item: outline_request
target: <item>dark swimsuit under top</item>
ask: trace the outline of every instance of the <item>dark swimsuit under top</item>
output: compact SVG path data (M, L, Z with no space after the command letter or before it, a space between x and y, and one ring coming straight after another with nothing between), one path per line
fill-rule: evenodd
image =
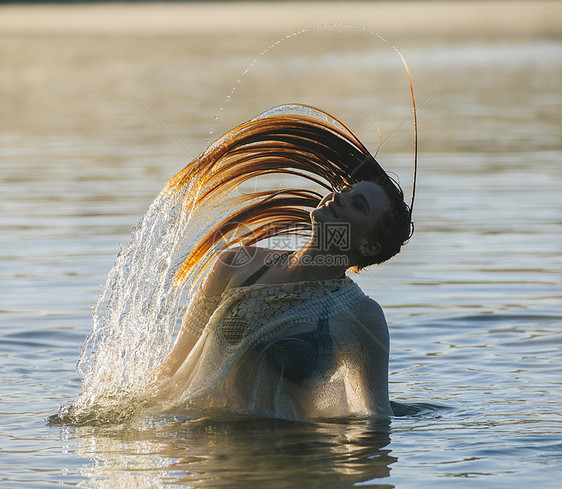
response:
M273 368L285 378L297 384L301 383L312 376L323 375L327 374L333 362L333 341L329 333L328 318L320 318L315 330L289 336L275 340L266 344L259 345L258 349L265 354ZM272 266L280 261L287 259L291 252L283 254L276 260L267 263L245 280L240 286L247 286L252 285Z

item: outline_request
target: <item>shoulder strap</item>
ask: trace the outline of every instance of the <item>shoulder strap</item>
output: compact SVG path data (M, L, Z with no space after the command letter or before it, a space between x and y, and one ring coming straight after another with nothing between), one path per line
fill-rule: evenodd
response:
M238 287L243 287L253 285L270 267L279 262L287 258L292 252L287 252L278 256L276 260L268 261L261 267L255 272L243 281Z

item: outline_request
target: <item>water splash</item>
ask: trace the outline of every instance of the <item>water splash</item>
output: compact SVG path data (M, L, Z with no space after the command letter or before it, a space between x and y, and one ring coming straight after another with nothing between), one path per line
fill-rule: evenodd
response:
M154 372L167 355L198 282L202 264L195 266L182 280L178 280L178 272L189 254L208 230L245 205L236 189L226 196L220 192L206 199L204 209L195 204L206 186L198 176L178 184L175 176L162 190L132 233L129 244L119 253L93 311L93 328L84 345L77 366L83 377L83 388L76 401L70 408L63 406L49 423L114 423L128 419L151 402L150 387ZM213 257L224 245L220 240L208 251ZM198 158L188 166L197 166ZM218 142L209 147L211 151Z
M132 233L129 245L120 252L104 286L93 312L93 328L84 345L77 367L83 378L83 389L69 412L63 408L59 415L71 415L75 420L111 418L117 413L124 416L142 401L145 387L153 370L162 360L170 346L177 323L181 319L182 289L173 279L185 256L185 248L191 241L184 236L192 214L187 196L191 188L174 193L170 190L161 192Z

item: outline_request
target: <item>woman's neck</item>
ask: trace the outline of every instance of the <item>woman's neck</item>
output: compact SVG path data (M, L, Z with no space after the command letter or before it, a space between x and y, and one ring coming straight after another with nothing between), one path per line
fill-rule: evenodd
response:
M330 279L341 278L349 267L349 256L343 253L332 253L322 249L315 241L311 239L302 247L298 250L292 253L288 261L284 266L284 272L294 281L328 280Z

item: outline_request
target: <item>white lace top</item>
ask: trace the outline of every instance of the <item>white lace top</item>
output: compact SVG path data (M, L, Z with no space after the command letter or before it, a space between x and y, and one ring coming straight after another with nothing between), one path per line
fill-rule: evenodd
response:
M383 414L388 410L387 399L378 402L371 387L379 374L386 376L386 372L372 372L370 357L380 355L388 357L388 353L376 338L375 329L386 331L386 324L382 310L365 325L357 319L364 300L369 300L354 281L346 277L341 279L273 285L253 285L230 289L219 297L207 297L200 291L196 294L183 320L182 331L172 353L162 366L156 388L158 402L205 411L215 409L247 414L295 419ZM313 356L318 349L308 336L294 333L316 331L320 323L325 329L322 344L329 346L329 354ZM280 367L272 358L272 345L276 345L276 361L281 354L289 363ZM286 374L291 369L307 368L311 371L299 376ZM312 352L313 360L302 363L303 352ZM304 345L305 350L299 350L297 345Z

